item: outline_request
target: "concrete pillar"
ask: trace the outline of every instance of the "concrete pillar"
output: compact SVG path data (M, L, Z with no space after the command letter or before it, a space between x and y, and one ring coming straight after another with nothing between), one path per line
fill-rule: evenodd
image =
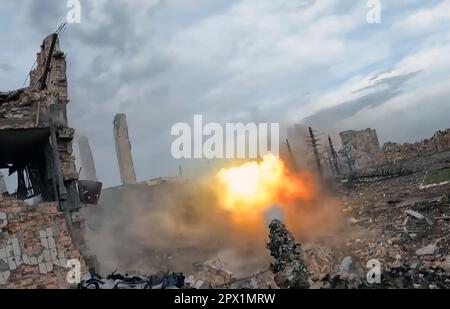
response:
M8 192L5 180L3 175L1 171L0 173L0 195L2 195L4 193Z
M78 140L78 144L81 162L82 168L81 174L83 175L83 180L98 181L98 177L97 179L95 164L93 156L89 142L89 139L85 136L81 136Z
M115 139L116 151L119 167L121 178L123 184L130 184L136 182L136 176L132 157L130 140L129 139L128 128L125 114L116 114L114 121L114 135Z

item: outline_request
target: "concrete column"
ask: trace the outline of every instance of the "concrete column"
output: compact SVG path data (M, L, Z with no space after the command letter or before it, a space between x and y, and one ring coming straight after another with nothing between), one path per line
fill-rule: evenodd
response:
M95 164L93 156L89 142L89 139L85 136L81 136L78 140L79 151L81 160L82 168L81 174L83 175L84 180L97 181L98 181L98 177L97 179Z
M131 184L136 182L136 176L132 157L130 140L129 139L128 128L125 114L116 114L114 121L114 135L115 139L116 151L119 167L121 178L123 184Z

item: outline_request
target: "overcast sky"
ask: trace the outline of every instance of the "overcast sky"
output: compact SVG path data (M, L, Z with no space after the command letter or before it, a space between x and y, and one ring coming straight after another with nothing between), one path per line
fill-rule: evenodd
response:
M308 123L320 131L336 135L339 131L371 127L377 129L381 141L414 141L430 136L436 130L450 127L450 0L382 0L381 24L368 24L366 1L327 0L81 0L82 9L81 24L71 24L61 39L61 47L67 53L70 102L70 125L89 137L96 161L98 176L108 186L120 184L116 161L112 129L114 114L120 111L127 114L138 180L177 175L179 162L171 158L170 147L173 139L170 135L171 126L177 122L192 122L194 114L202 114L206 122L259 122ZM68 11L65 0L2 0L0 11L0 91L21 88L43 38L63 22ZM195 172L187 167L187 174Z

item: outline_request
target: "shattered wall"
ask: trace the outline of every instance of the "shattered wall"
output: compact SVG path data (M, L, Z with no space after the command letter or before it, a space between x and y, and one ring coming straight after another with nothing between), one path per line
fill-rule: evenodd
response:
M74 129L68 127L66 105L67 107L68 101L65 54L60 50L58 38L56 36L51 60L47 66L47 61L54 35L50 35L44 40L40 51L37 55L37 66L30 74L30 86L25 88L9 92L0 93L0 130L9 130L4 134L10 134L14 131L28 134L25 130L30 129L29 134L36 129L48 130L53 125L56 127L58 150L62 166L62 173L64 177L64 181L70 182L76 180L78 176L75 165L75 159L72 155L72 142L74 133ZM44 84L41 83L45 80Z
M78 259L83 264L80 254L73 246L63 214L58 211L57 203L46 203L35 206L29 206L25 202L16 200L12 198L0 196L0 288L69 288L70 286L66 279L68 273L67 260Z
M450 150L450 129L446 129L445 131L439 131L434 134L430 139L426 139L420 142L412 143L407 143L401 144L389 142L383 145L383 150L386 156L386 159L390 162L394 162L416 158L447 150Z
M352 167L355 171L374 166L383 162L384 160L384 155L381 149L376 130L370 129L358 131L349 131L341 132L340 136L342 143L342 148L341 152L344 156L343 161L348 159L352 162Z
M72 155L72 142L75 130L68 126L67 111L68 98L65 54L61 51L57 34L51 34L45 38L37 55L36 66L30 73L30 85L26 88L0 93L0 146L2 150L0 154L0 168L5 168L18 175L18 189L16 193L11 193L18 199L25 200L40 195L45 202L59 202L59 207L66 215L72 236L78 244L82 246L82 223L77 221L70 222L72 217L79 217L77 213L80 207L76 184L78 175L75 165L75 159ZM25 177L29 178L31 185L24 182Z
M68 98L65 55L60 48L58 36L55 32L45 38L37 55L36 66L30 73L30 84L26 88L0 93L0 169L6 169L11 175L16 173L18 182L17 192L7 192L0 197L0 287L15 288L63 288L68 287L66 280L66 259L80 258L79 250L84 251L84 219L79 215L80 204L77 188L78 175L72 154L72 142L75 130L68 126L67 111ZM32 206L28 205L23 201L39 197L44 203Z

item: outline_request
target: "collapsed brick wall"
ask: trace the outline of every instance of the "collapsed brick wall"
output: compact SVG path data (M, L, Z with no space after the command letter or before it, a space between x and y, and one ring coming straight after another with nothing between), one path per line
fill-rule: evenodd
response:
M84 263L79 251L74 248L63 214L59 212L57 203L44 203L37 206L29 206L24 202L0 195L0 288L25 288L29 289L44 288L71 288L66 279L69 270L66 266L69 259L78 259L83 267Z
M30 72L30 83L28 87L8 92L0 92L0 131L4 137L10 134L20 134L21 138L14 142L14 151L2 157L0 166L19 164L13 160L21 160L34 169L40 175L33 185L33 194L36 187L45 202L60 201L59 206L66 214L66 218L72 218L70 232L75 243L79 248L84 246L83 231L84 227L83 222L78 212L82 206L79 201L77 189L78 172L75 165L72 143L75 130L69 127L67 116L67 104L69 103L66 70L66 58L64 52L60 48L59 40L57 34L51 34L45 38L37 55L36 68ZM36 136L36 132L45 132L47 140L40 141L36 147L30 147L30 140L26 149L24 145L19 145L27 137ZM38 152L42 154L39 164L30 162L37 157ZM7 138L0 147L8 148L11 138ZM16 193L19 198L26 198Z
M419 142L413 143L407 143L401 144L389 142L384 144L383 148L386 158L389 162L393 162L411 159L420 157L447 150L450 150L450 129L443 131L439 131L434 134L432 138Z
M41 79L44 75L45 68L53 37L50 34L42 43L41 50L37 55L37 66L30 74L30 83L29 87L5 93L0 93L0 130L8 129L13 130L25 129L46 128L50 128L50 121L53 121L57 128L58 149L62 166L64 181L76 181L78 177L72 145L75 130L68 126L67 113L67 105L69 101L67 88L66 61L64 52L60 50L59 39L56 37L54 50L51 56L51 60L45 88L41 90L40 85Z

